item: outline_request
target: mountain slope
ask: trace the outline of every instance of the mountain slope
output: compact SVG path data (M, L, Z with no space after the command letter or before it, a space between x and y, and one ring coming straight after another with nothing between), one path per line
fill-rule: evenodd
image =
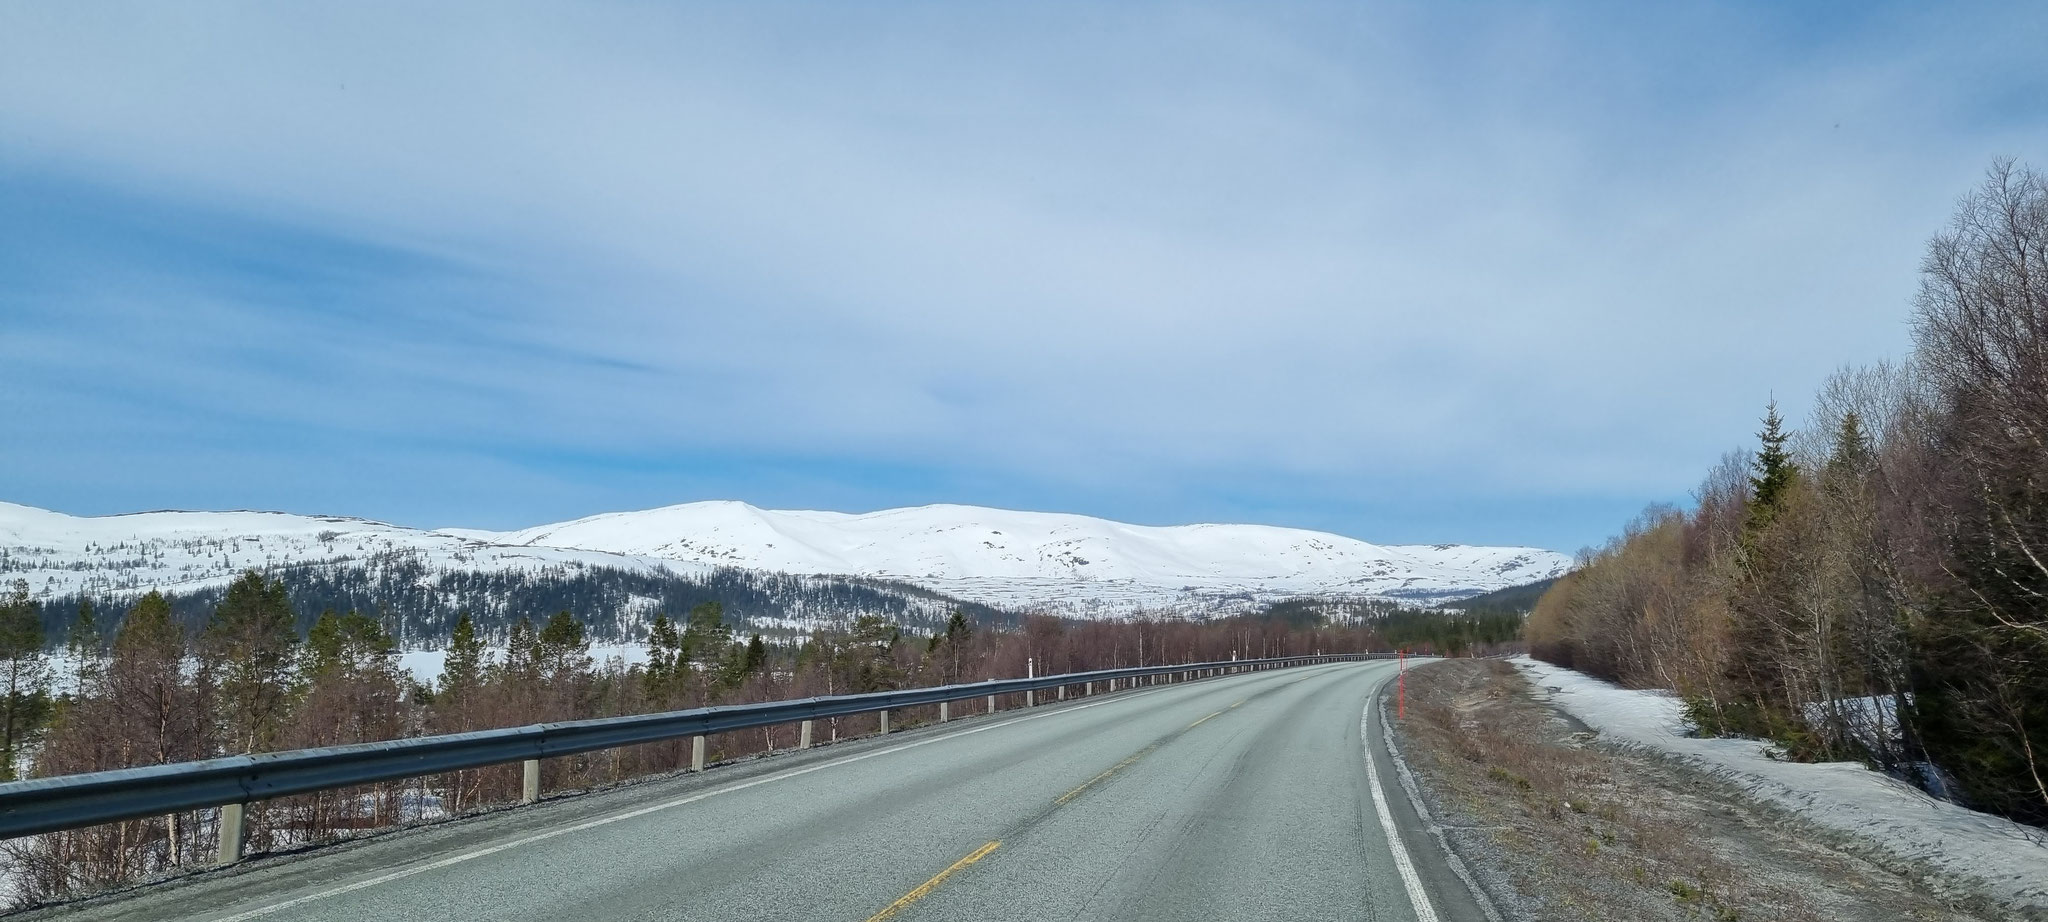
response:
M707 573L712 568L677 561L595 551L497 545L462 535L409 528L355 518L251 511L219 512L164 511L84 518L0 501L0 581L27 579L32 593L41 598L80 594L117 597L149 591L186 592L225 584L244 570L359 561L399 552L418 557L431 566L457 570L495 571L597 566L646 572Z
M1253 525L1137 526L1082 516L945 505L886 510L867 514L763 510L737 502L707 502L597 516L497 535L499 543L602 551L678 561L810 574L852 574L904 580L979 601L1073 607L1061 603L1107 596L1124 601L1110 608L1145 603L1172 605L1179 599L1316 594L1442 599L1459 597L1559 575L1569 567L1569 557L1540 549L1460 546L1382 546L1323 532Z
M911 584L950 597L1004 607L1085 616L1115 615L1143 608L1195 613L1235 610L1290 596L1386 597L1438 602L1559 575L1570 559L1539 549L1458 546L1382 546L1322 532L1252 525L1137 526L1081 516L940 505L859 514L769 511L735 502L710 502L604 515L505 533L460 529L422 530L353 518L264 512L160 512L83 518L0 502L0 580L27 579L35 596L46 599L82 594L112 599L154 589L185 593L221 586L242 570L390 568L401 557L426 592L447 574L516 572L544 576L600 569L700 581L728 568L809 576L858 577Z

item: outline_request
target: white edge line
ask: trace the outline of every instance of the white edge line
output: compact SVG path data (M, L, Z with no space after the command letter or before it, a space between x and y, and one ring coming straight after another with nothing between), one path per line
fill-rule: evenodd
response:
M1488 894L1450 843L1444 827L1436 821L1423 800L1414 774L1407 764L1394 737L1392 726L1387 719L1384 697L1375 695L1376 705L1383 737L1389 758L1400 778L1401 787L1416 814L1430 830L1447 862L1466 887L1489 922L1505 922Z
M1438 917L1422 885L1392 816L1371 752L1371 734L1368 726L1373 707L1371 702L1379 697L1374 693L1361 712L1360 728L1363 753L1367 776L1374 804L1393 858L1418 922L1438 922Z

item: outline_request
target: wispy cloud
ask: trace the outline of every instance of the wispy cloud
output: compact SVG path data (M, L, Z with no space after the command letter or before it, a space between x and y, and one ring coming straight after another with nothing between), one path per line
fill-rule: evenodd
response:
M0 448L7 498L88 513L148 506L273 506L489 527L706 497L847 508L948 500L1062 509L1156 521L1246 519L1332 528L1376 540L1589 543L1643 501L1676 498L1752 421L1767 394L1801 395L1836 363L1898 354L1919 246L1992 156L2048 148L2044 13L2025 7L1545 6L753 5L741 8L355 4L323 10L140 4L124 8L13 5L0 12L0 372L15 434Z

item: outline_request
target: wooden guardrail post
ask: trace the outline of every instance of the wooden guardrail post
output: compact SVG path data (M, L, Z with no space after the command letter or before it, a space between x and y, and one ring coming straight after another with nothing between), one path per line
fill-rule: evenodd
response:
M247 828L245 812L246 803L225 804L220 808L218 844L216 865L233 865L243 857Z
M703 772L706 766L706 738L702 735L692 736L692 772Z
M949 721L949 702L939 702L939 722L944 723Z
M991 714L995 713L997 709L996 695L989 695L986 702L987 708L987 712Z
M890 715L888 709L884 709L879 712L879 735L887 735L890 731Z
M521 804L530 804L535 802L539 799L541 784L541 767L539 759L531 759L523 761Z
M813 721L808 719L801 721L799 749L808 749L812 747L813 733Z

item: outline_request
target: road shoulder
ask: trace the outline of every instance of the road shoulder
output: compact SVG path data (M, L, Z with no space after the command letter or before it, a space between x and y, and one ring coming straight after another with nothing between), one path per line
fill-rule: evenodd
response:
M1394 722L1396 740L1442 839L1507 920L1622 919L1942 920L2039 919L2037 914L2020 915L1917 865L1798 819L1704 772L1637 749L1604 744L1597 736L1537 699L1526 681L1504 661L1451 659L1411 671L1407 680L1405 717Z

